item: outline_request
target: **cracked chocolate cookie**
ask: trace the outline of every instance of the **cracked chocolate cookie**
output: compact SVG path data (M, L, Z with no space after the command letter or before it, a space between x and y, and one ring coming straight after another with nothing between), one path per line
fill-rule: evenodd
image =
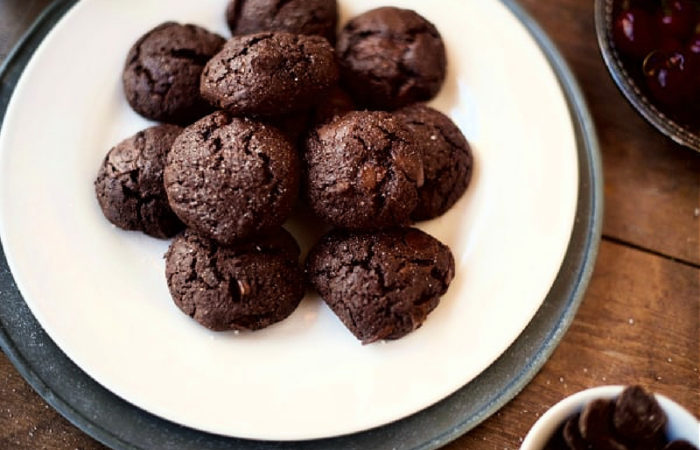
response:
M174 125L161 125L146 129L126 139L110 150L103 161L94 184L98 202L106 218L115 225L126 230L142 231L149 235L159 238L168 238L178 233L183 226L169 206L163 184L163 171L167 155L172 144L183 129Z
M202 98L199 92L200 77L206 62L220 50L225 42L223 38L195 25L183 25L172 22L166 22L153 29L140 38L129 51L123 73L123 85L127 100L136 112L149 119L171 123L186 125L209 113L213 110Z
M471 178L473 161L470 147L466 139L457 126L446 116L437 110L421 104L415 104L396 111L396 116L403 120L413 137L419 144L423 159L425 183L419 190L419 199L418 204L411 217L415 220L428 220L442 215L456 203L468 187Z
M166 254L166 275L168 286L175 304L185 313L207 328L217 331L232 330L258 330L285 319L295 310L304 295L303 274L298 262L299 249L294 240L284 229L278 228L268 236L257 238L239 245L223 246L190 230L175 238Z
M226 109L237 115L250 115L263 117L282 116L293 112L309 110L336 84L339 75L333 49L325 39L318 36L308 36L279 32L269 32L235 37L228 41L223 50L208 62L203 72L200 86L203 97L217 108Z
M224 244L266 232L279 226L287 219L297 198L299 181L299 164L297 152L280 131L268 125L247 119L234 117L222 110L203 118L184 130L174 143L168 157L164 173L164 181L168 199L173 210L184 223L201 234Z
M453 257L448 247L429 235L416 229L407 228L372 232L352 232L336 230L323 237L319 243L311 250L306 263L307 278L334 312L352 333L365 344L384 339L398 339L421 326L427 316L437 305L454 277L455 266Z
M334 43L338 16L336 0L230 0L226 12L226 19L233 35L243 35L266 31L283 31L295 34L312 35L321 36Z
M446 71L446 53L442 39L435 26L414 11L392 7L382 7L365 13L352 19L339 34L337 45L337 51L340 61L342 79L358 103L373 109L392 110L416 102L429 100L435 96L444 82Z
M386 228L407 223L418 202L418 190L423 184L423 166L420 153L401 120L386 112L355 111L344 115L329 123L312 130L306 140L304 154L304 191L307 202L317 216L332 225L343 228L364 229Z

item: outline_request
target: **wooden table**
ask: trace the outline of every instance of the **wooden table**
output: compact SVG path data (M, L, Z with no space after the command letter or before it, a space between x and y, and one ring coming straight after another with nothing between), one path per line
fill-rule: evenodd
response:
M603 240L593 278L583 304L569 332L540 373L517 397L498 413L467 435L446 447L451 450L474 449L516 449L537 418L560 399L579 390L597 385L638 383L674 399L698 416L700 409L700 154L680 147L660 135L627 104L610 79L598 51L594 32L592 0L520 0L557 44L575 73L584 91L598 129L605 171L605 209ZM26 383L0 352L0 449L99 449L105 448L71 425L46 404ZM49 0L3 0L0 4L0 62L11 47Z

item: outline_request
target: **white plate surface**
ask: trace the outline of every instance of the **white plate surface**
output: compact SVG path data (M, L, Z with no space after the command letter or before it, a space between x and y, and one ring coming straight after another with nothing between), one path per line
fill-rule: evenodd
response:
M547 60L523 25L497 0L341 0L342 20L379 5L395 5L415 9L436 24L448 46L449 78L433 105L452 116L473 145L476 168L470 190L446 216L418 226L448 244L456 257L457 275L446 296L421 329L398 341L361 346L317 297L309 294L290 318L259 333L210 333L179 311L170 299L165 281L163 256L169 243L112 227L102 216L93 191L93 180L105 152L118 141L152 124L130 111L121 89L120 76L127 50L141 34L164 20L192 22L229 36L223 17L226 0L126 1L84 0L71 10L42 43L23 74L9 106L0 138L0 235L13 275L29 307L53 340L81 368L109 390L149 412L187 426L224 435L256 439L293 440L335 436L378 426L414 413L446 397L484 370L514 341L539 308L553 282L565 254L574 221L578 183L576 144L567 103ZM307 249L311 234L300 232L299 219L287 224Z

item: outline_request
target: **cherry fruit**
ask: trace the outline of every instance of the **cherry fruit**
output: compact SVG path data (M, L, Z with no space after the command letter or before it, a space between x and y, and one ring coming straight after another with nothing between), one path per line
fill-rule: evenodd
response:
M670 106L675 107L687 102L697 94L697 88L693 78L688 55L682 51L675 51L669 52L655 51L645 59L643 69L647 84L653 97L661 103Z
M637 8L632 8L620 13L614 22L613 29L613 39L617 48L623 53L641 60L646 57L649 53L655 49L657 33L656 25L652 17L647 11Z
M692 53L696 55L700 56L700 33L696 33L689 41L688 46L688 50Z
M687 40L693 33L697 24L698 16L697 8L694 2L690 0L672 0L666 3L666 7L660 10L657 19L659 32L662 36L675 38L681 41Z

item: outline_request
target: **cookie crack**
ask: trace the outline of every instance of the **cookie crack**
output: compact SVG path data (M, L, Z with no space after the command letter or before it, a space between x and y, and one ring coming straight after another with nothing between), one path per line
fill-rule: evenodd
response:
M388 144L373 150L371 145L365 141L361 134L352 135L363 146L365 153L361 162L363 164L373 160L385 170L385 174L379 182L376 189L375 202L375 208L378 214L382 215L386 213L386 200L390 187L395 180L395 165L391 164L389 156L394 142L399 137L378 125L376 126L384 133L388 140Z
M259 43L272 37L272 33L266 33L254 37L250 37L248 42L246 42L244 47L238 52L233 56L226 59L227 64L234 59L239 58L237 57L247 56L250 51Z
M269 39L272 35L266 32L266 34L250 37L248 41L244 43L242 48L234 54L222 59L220 64L224 67L223 73L212 81L213 84L218 85L222 81L229 77L232 72L236 72L231 63L238 58L247 56L254 46L263 41Z
M153 94L163 97L167 96L168 93L172 87L173 83L169 81L159 84L153 76L153 74L149 68L140 63L138 63L134 68L135 73L140 76L144 76Z
M455 149L459 150L463 152L465 150L461 144L456 142L452 140L452 138L449 133L445 132L447 131L442 128L444 127L437 126L439 127L435 127L440 135L441 135L446 142Z

